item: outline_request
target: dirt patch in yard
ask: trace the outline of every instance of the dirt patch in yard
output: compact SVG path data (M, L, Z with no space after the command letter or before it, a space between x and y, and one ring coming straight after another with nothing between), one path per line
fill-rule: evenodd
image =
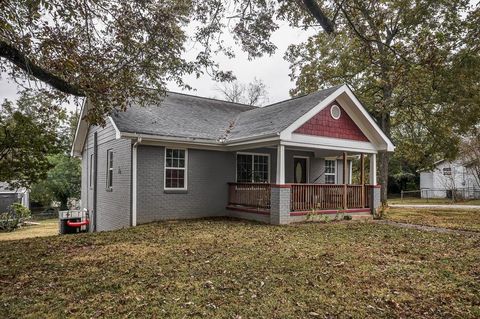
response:
M480 312L480 238L476 236L431 233L366 222L352 222L328 224L310 223L287 226L274 226L227 219L212 219L169 223L156 223L119 231L32 239L0 243L0 318L74 317L185 318L248 318L412 317L422 318L446 317L479 318Z

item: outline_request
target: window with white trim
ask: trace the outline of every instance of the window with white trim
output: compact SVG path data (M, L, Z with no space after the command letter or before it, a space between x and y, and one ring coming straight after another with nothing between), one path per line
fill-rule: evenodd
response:
M111 149L107 150L107 161L106 180L106 188L108 189L112 189L113 187L113 151L114 150Z
M165 148L165 170L164 185L165 189L187 189L186 173L187 171L187 149L181 149Z
M325 159L325 184L336 184L336 160L331 160Z
M237 183L269 183L269 158L268 154L259 154L237 153Z

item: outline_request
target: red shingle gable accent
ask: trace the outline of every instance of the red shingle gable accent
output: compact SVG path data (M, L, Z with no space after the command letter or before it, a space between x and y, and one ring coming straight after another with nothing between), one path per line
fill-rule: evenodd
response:
M354 122L350 117L338 103L339 102L334 102L318 113L310 119L293 133L296 133L308 135L321 136L344 139L360 141L369 141L358 126ZM341 115L339 119L335 120L331 115L330 110L332 105L337 104L341 110Z

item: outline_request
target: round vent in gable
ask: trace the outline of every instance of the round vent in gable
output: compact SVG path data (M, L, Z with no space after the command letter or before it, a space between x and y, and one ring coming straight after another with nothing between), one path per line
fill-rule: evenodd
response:
M336 120L340 118L341 114L341 110L339 106L337 105L332 105L330 111L332 118Z

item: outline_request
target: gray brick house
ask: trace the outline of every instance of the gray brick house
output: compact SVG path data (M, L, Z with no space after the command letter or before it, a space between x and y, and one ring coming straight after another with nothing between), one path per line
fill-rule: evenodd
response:
M126 111L111 114L105 127L91 126L84 120L79 121L71 154L82 158L82 183L81 202L83 207L92 213L93 230L100 231L122 228L158 220L220 216L231 216L277 224L283 224L304 220L307 214L334 214L340 211L350 215L369 214L379 206L379 186L376 182L376 153L381 152L393 152L394 146L347 86L342 85L263 107L256 107L212 99L171 92L156 105L133 106ZM91 105L87 99L81 112L84 116ZM365 165L368 159L369 169Z

